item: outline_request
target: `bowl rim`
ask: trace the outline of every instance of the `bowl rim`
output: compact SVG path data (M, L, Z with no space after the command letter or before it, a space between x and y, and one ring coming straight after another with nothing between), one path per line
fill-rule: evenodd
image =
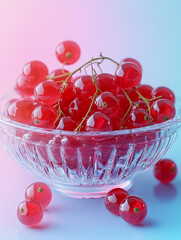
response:
M181 125L181 104L177 110L179 114L173 118L165 122L149 126L132 129L116 130L112 131L108 131L82 132L76 132L64 130L52 129L44 128L40 128L36 126L33 126L17 122L12 120L5 116L2 112L2 105L0 108L0 123L4 124L5 125L27 131L34 132L42 134L62 135L67 136L91 136L95 136L120 135L124 135L144 133L152 131L161 130L167 129L176 124L177 124ZM4 100L12 95L13 94L7 94L0 98L0 103ZM18 98L20 96L16 94ZM179 102L181 103L181 100Z

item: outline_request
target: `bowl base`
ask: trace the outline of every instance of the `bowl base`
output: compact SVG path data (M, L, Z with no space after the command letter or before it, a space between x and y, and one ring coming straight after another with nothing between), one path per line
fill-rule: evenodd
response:
M127 180L125 181L118 183L120 184L112 185L93 186L73 186L59 185L53 184L52 187L57 191L68 197L75 198L84 199L97 198L101 198L105 197L106 193L110 190L114 188L122 188L126 190L130 189L132 185L132 181L131 180Z

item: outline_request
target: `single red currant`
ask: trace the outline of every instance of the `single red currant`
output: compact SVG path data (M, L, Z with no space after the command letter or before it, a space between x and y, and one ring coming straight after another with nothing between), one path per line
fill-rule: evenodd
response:
M88 75L83 75L85 76L82 76L74 82L74 90L76 94L77 97L81 100L85 101L89 99L91 98L89 97L93 97L96 91L96 89L95 85L92 80L92 76Z
M22 123L30 125L32 125L31 116L32 112L36 106L35 106L33 101L29 100L19 100L12 102L9 106L7 110L7 117L8 117L12 120Z
M119 215L119 207L122 201L128 196L129 196L128 192L123 189L119 188L117 188L110 190L106 195L104 201L106 207L110 212L114 214Z
M140 82L142 77L142 73L139 67L133 63L123 63L118 66L115 73L114 78L116 82L119 86L119 87L124 89L128 89L132 87L136 87Z
M99 111L105 114L110 118L111 118L115 117L118 113L119 109L120 108L118 99L110 92L103 92L97 97L94 104L95 106L96 111Z
M98 75L97 74L96 81L97 85L99 89L103 92L110 92L116 96L117 94L118 96L119 91L119 87L114 80L114 76L110 74L106 73L102 73Z
M61 108L64 114L68 115L69 113L69 106L72 101L76 98L76 96L73 90L73 84L71 81L66 88L65 87L62 93L61 92L61 97L60 102Z
M69 71L64 69L57 69L55 70L50 73L51 78L52 77L62 76L54 79L52 78L51 80L56 83L60 86L61 86L62 82L65 81L68 76L69 75L61 76L62 75L69 73ZM70 78L68 82L73 80L72 79L72 78Z
M33 96L34 92L34 87L31 87L31 85L29 85L26 81L24 76L22 75L21 75L17 78L15 90L22 96L24 97L27 96Z
M42 205L36 202L32 201L23 201L18 207L17 212L17 216L20 222L25 225L31 227L38 225L41 221L43 217L44 213L44 211Z
M160 123L166 121L175 117L176 112L175 107L173 103L166 99L159 99L152 104L151 109L151 114L154 120L154 123Z
M90 100L85 102L80 100L77 98L75 99L70 103L69 108L69 113L74 120L78 122L78 121L82 120L82 119L86 114L89 108L91 102Z
M36 127L37 126L43 128L49 128L54 129L55 127L55 122L58 117L58 113L57 112L53 107L45 105L41 105L37 107L36 107L32 113L32 121Z
M56 49L56 56L59 61L64 64L69 65L70 65L76 62L80 57L80 48L78 44L72 41L64 41L59 44Z
M86 131L112 131L113 127L110 119L104 114L100 112L96 112L90 116L87 120L86 125Z
M126 122L127 126L129 129L143 127L148 126L150 123L151 119L148 113L143 109L139 108L140 109L133 109L128 116Z
M145 202L140 198L136 196L128 196L121 202L119 210L120 216L127 222L131 224L137 225L138 224L142 222L145 218L147 214L147 207Z
M45 208L48 206L52 199L52 192L48 185L44 183L40 182L38 182L31 184L26 190L25 195L25 199L27 200L31 200L40 204Z
M35 89L34 94L35 99L42 104L48 105L50 106L56 104L60 98L60 96L61 96L59 87L56 83L49 81L45 81L43 82L42 82L38 85L37 85Z
M127 63L132 63L138 66L142 72L142 66L141 65L136 59L132 58L126 58L124 59L120 62L120 64Z
M73 130L77 127L77 123L69 116L65 116L67 117L62 117L59 122L58 127L55 129L62 130L75 131Z
M174 94L169 88L165 87L159 87L155 89L152 93L153 97L157 97L161 96L161 98L166 99L172 102L173 103L175 103L175 96Z
M45 80L48 74L48 70L47 66L43 63L39 61L32 61L28 63L23 67L23 74L25 78L25 81L32 87L36 87L36 85Z
M170 182L176 177L177 173L177 167L176 165L172 160L168 159L163 159L159 161L158 161L155 166L154 169L154 174L157 179L161 182L164 183L168 183Z
M152 87L149 85L139 85L137 88L137 89L142 96L148 99L149 99L153 98L152 91L153 91L153 87Z

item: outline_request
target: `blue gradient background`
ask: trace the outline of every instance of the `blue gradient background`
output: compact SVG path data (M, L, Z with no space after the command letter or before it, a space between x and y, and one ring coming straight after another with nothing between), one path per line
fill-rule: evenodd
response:
M14 86L15 80L19 74L24 63L32 59L39 59L47 63L50 70L57 68L58 63L54 55L55 46L62 40L69 39L77 41L81 45L82 55L79 64L93 56L97 56L101 50L104 55L112 57L118 61L125 57L134 57L142 63L144 71L143 82L148 83L154 86L165 85L173 89L178 96L180 96L181 80L180 74L181 70L181 1L177 0L124 0L91 0L87 1L79 0L75 1L71 0L30 0L0 0L0 60L1 82L0 94L9 92L10 86ZM80 200L65 198L54 192L54 197L51 205L45 213L45 217L39 228L29 229L19 223L16 216L17 205L24 199L24 191L27 186L38 178L25 172L22 168L14 163L0 146L0 164L1 168L0 181L1 194L0 199L0 239L11 240L27 240L56 239L69 240L128 239L151 240L180 239L181 233L181 175L180 146L181 136L166 156L173 159L178 165L179 174L172 184L165 186L158 183L154 178L151 170L136 177L130 193L138 195L144 199L148 206L148 216L142 225L137 227L129 225L120 218L112 215L104 209L103 199L91 200ZM106 65L106 70L113 71L113 65Z

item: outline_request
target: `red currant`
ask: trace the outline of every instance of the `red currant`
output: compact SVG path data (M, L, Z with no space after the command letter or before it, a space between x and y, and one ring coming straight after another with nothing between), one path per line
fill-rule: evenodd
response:
M51 190L47 184L41 182L37 182L32 184L26 189L25 195L25 199L27 200L31 200L40 204L45 208L48 206L52 199L52 194Z
M124 59L120 62L120 64L127 63L132 63L138 66L142 72L142 66L141 65L136 59L132 58L126 58Z
M101 112L105 114L110 118L111 118L115 117L118 113L119 109L119 102L117 98L110 92L103 92L96 98L95 103L95 108L96 110Z
M131 224L137 225L138 224L144 220L147 214L147 207L145 202L140 198L136 196L129 196L125 198L120 205L119 212L121 217L127 222Z
M143 109L139 108L140 109L133 109L128 116L126 123L126 124L129 129L143 127L148 126L150 123L151 119L148 113Z
M64 41L59 44L56 49L56 56L58 60L62 63L65 63L66 65L70 65L76 62L80 57L80 48L78 44L72 41Z
M159 99L152 104L151 109L151 114L154 120L154 123L160 123L168 120L174 118L176 112L175 107L173 103L166 99Z
M139 85L137 88L137 89L142 96L148 99L149 99L153 98L152 91L153 91L153 87L152 87L148 85Z
M104 114L100 112L96 112L90 116L87 120L86 125L86 131L112 131L113 127L110 119Z
M90 101L85 101L87 102L82 101L77 98L74 100L73 100L69 106L69 113L75 121L79 121L82 120L82 119L86 114L88 110L90 105Z
M96 88L95 85L92 80L92 76L88 75L83 75L85 76L82 76L74 82L74 90L76 94L77 97L81 100L85 101L89 99L90 99L90 97L94 96L95 92L96 92Z
M128 196L129 196L128 192L123 189L119 188L117 188L110 190L106 195L104 201L106 207L110 212L114 214L119 215L119 207L122 201Z
M114 76L110 74L106 73L102 73L98 75L97 74L96 81L97 85L99 89L103 92L108 92L106 91L110 92L116 96L117 94L118 96L119 91L119 87L114 80Z
M53 82L49 81L46 81L42 82L38 85L37 85L35 89L34 94L35 99L42 104L49 105L51 106L52 105L56 104L60 98L61 95L60 92L59 86Z
M133 63L121 63L117 68L115 73L114 78L116 82L119 86L119 87L124 89L128 89L132 87L136 87L140 82L142 77L142 73L139 67Z
M37 107L36 107L32 113L32 121L34 124L35 125L42 128L49 128L54 129L55 127L55 122L58 117L58 113L57 112L53 107L45 105L41 105Z
M27 226L32 227L38 225L41 221L43 217L44 212L43 208L40 204L33 201L24 201L18 206L17 215L18 218L21 223Z
M36 85L45 80L48 74L48 70L47 66L43 63L39 61L32 61L28 63L23 67L23 74L25 78L25 81L32 87L36 87Z
M50 73L51 78L52 77L55 77L66 74L67 73L68 73L70 72L64 69L63 70L61 69L57 69L53 71ZM56 84L61 85L63 81L65 81L68 76L67 74L66 76L62 76L51 80L56 83L56 82L60 82ZM72 78L70 78L69 81L72 81Z
M66 88L64 88L63 92L61 94L61 98L60 102L61 108L64 114L67 114L65 115L69 114L69 106L72 101L76 98L76 96L73 90L73 84L71 81Z
M173 103L175 103L175 96L174 94L169 88L165 87L159 87L155 89L152 93L153 97L157 97L161 96L161 98L166 99L172 102Z
M61 130L65 130L74 131L74 130L77 126L77 124L71 117L67 116L66 117L62 117L59 122L58 127L55 129Z
M24 76L22 75L21 75L17 78L15 90L22 96L24 97L25 96L33 96L34 92L34 87L31 87L26 81Z
M155 166L154 169L154 174L157 179L161 182L164 183L168 183L170 182L176 177L177 173L177 167L176 165L172 160L168 159L163 159L159 161L158 161Z
M7 116L12 120L22 123L32 125L31 116L33 109L34 111L35 106L33 102L34 101L28 100L17 100L19 101L15 101L10 104L7 110Z

